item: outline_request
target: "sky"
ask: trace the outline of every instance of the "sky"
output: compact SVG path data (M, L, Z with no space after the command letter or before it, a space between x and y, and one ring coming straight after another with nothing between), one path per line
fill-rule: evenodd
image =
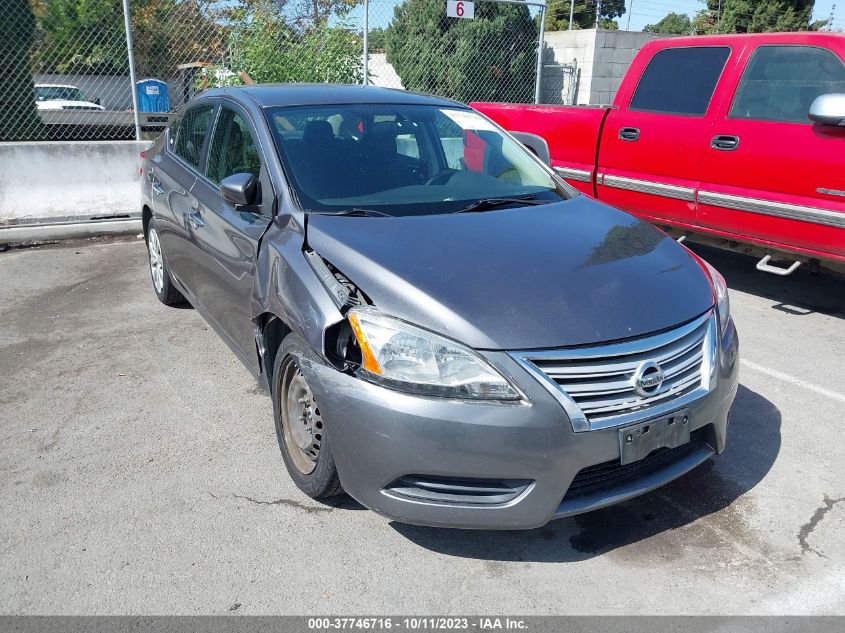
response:
M645 25L656 23L669 12L684 13L692 16L705 7L705 3L699 0L627 0L627 6L631 15L630 24L630 31L641 31ZM833 4L837 4L834 14L834 26L845 27L845 0L817 0L815 4L813 19L828 19ZM628 22L628 13L618 20L621 29L626 29ZM633 1L633 11L629 10Z

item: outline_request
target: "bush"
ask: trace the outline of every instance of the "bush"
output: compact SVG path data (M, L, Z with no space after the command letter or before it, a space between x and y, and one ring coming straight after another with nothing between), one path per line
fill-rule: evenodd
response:
M38 140L41 136L41 122L37 113L31 65L31 51L34 37L35 21L29 0L7 0L4 10L0 14L0 77L2 81L0 92L0 142Z

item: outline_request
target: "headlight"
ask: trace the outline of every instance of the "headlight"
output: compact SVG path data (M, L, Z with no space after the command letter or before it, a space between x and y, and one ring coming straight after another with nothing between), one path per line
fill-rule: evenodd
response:
M730 316L730 306L728 290L726 282L724 278L714 267L704 260L699 258L710 277L713 288L715 293L721 333L723 334L727 326Z
M426 395L473 399L500 400L519 400L520 395L516 388L489 363L475 352L460 344L393 318L387 317L370 308L355 308L349 312L348 319L360 347L362 358L361 372L363 377L400 390Z

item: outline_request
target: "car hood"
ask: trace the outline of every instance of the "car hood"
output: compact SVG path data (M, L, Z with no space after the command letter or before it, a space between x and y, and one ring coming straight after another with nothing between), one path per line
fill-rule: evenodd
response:
M713 303L712 290L703 270L686 249L651 225L582 195L560 203L475 213L388 218L309 214L307 229L307 244L358 285L378 309L479 349L514 350L582 345L633 337L678 325L705 312Z

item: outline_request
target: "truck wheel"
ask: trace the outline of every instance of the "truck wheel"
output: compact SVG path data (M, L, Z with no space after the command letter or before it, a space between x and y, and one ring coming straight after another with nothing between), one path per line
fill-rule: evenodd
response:
M155 220L151 220L147 229L146 241L149 257L149 264L154 291L159 300L164 304L170 306L183 305L187 302L184 297L174 286L165 259Z
M319 406L307 381L299 366L298 358L314 359L314 355L303 341L293 334L288 334L280 345L274 365L272 392L276 433L283 459L290 476L299 489L311 498L327 498L343 492L331 452L330 439L326 431Z

